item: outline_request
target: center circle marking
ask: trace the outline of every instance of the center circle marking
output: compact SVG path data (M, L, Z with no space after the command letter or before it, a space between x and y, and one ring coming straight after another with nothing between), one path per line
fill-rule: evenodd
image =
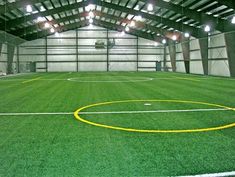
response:
M206 132L210 131L221 130L229 128L235 127L235 123L228 124L215 127L202 128L194 129L187 129L165 130L161 130L155 129L151 130L145 129L140 129L128 128L116 126L112 126L89 121L79 116L79 113L84 110L89 108L103 105L107 105L119 103L123 103L142 102L159 102L178 103L198 104L200 105L215 106L213 107L223 108L228 110L235 111L235 108L233 108L217 104L202 102L193 101L179 100L124 100L122 101L116 101L104 102L88 105L80 108L75 111L74 114L75 118L80 121L87 124L99 127L116 130L131 132L148 133L185 133L202 132Z

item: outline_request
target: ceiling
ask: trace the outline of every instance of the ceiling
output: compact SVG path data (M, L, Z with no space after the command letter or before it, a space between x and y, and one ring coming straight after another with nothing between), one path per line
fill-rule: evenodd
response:
M235 30L235 24L230 23L235 14L235 0L170 0L0 0L0 30L7 32L27 40L32 40L54 34L49 30L52 28L57 32L61 32L89 25L89 19L93 18L93 24L112 30L116 30L121 31L129 28L128 33L149 39L159 41L164 39L171 40L175 37L175 41L183 39L186 32L196 38L202 37L208 34L204 30L205 26L209 25L213 31L227 32ZM32 12L27 12L27 4L32 8ZM149 10L149 4L153 4L153 9ZM49 27L45 29L45 23L49 23ZM91 17L90 11L95 15Z

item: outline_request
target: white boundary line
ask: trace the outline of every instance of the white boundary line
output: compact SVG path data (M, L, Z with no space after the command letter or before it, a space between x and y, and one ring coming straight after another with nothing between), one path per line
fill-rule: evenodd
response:
M186 176L177 176L180 177L224 177L235 176L235 171L230 171L232 172L225 172L219 173L205 174L196 175Z
M227 111L230 109L224 109L220 108L222 109L197 109L179 110L152 110L130 111L119 111L101 112L81 112L78 114L83 115L87 115L104 114L132 114L149 113L163 113L180 112L201 112L218 111ZM36 113L0 113L0 116L22 116L39 115L71 115L74 113L72 112L52 112L38 113L34 112Z
M138 79L124 80L89 80L91 81L87 80L78 80L81 79L85 79L81 77L82 78L76 77L78 78L70 78L66 79L69 81L76 82L81 82L88 83L86 82L93 83L111 83L115 82L113 83L118 82L139 82L152 81L153 79L154 78L142 77L138 78L140 79L136 78ZM87 78L94 78L92 77L84 77Z

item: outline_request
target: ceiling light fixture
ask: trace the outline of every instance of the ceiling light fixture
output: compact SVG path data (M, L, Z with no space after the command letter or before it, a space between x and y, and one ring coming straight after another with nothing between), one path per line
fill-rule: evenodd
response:
M92 18L94 18L94 14L91 10L89 13L89 17Z
M234 16L231 21L232 24L235 24L235 16Z
M27 5L26 7L26 11L29 13L30 13L34 10L32 10L32 6L31 5Z
M149 11L153 11L153 5L152 4L148 4L147 9Z
M135 26L135 21L131 21L130 26L133 27Z
M53 29L52 27L50 30L51 33L54 33L55 31L54 27Z
M93 23L93 19L91 17L89 20L90 25L91 24Z
M143 16L140 15L136 16L136 20L139 21L143 20L142 19L142 17Z
M163 39L162 42L164 44L166 44L166 39Z
M44 26L46 27L44 28L49 28L50 26L50 24L46 22Z
M177 36L175 35L173 35L172 38L172 40L176 41L177 40Z
M206 25L204 29L205 32L210 32L211 31L211 27L208 25Z
M131 30L130 29L128 26L125 28L125 32L126 30L127 32Z
M185 34L184 32L184 37L187 38L191 37L190 36L190 35L187 31Z

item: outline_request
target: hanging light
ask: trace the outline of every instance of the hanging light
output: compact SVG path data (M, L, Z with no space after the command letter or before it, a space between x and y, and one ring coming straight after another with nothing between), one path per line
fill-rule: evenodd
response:
M94 14L91 10L89 13L89 17L92 18L94 18Z
M55 31L54 27L53 29L52 27L50 30L51 33L54 33Z
M191 37L190 36L190 35L187 31L185 34L184 32L184 37L187 38Z
M46 22L45 25L44 23L45 28L49 28L50 26L50 24Z
M57 31L55 34L56 37L60 37L60 35Z
M155 41L154 46L157 47L158 45L157 41L156 43Z
M133 27L135 26L135 21L131 21L130 26Z
M143 16L140 15L136 16L136 20L139 21L143 20L142 19L142 17Z
M130 29L128 26L125 28L125 32L126 30L127 32L131 30Z
M163 39L162 42L164 44L166 44L166 39Z
M231 21L232 24L235 24L235 16L234 16Z
M211 31L211 27L208 25L206 25L204 29L205 32L210 32Z
M32 10L32 6L31 5L27 5L26 7L26 11L29 13L30 13L34 10Z
M44 20L44 18L42 17L38 17L37 20L37 22L43 22Z
M153 5L152 4L148 4L147 9L149 11L153 11Z
M172 40L176 41L177 40L177 36L175 35L173 35L172 38Z
M90 25L91 24L93 23L93 19L91 17L89 20Z
M122 31L121 34L121 36L124 36L125 35L125 31Z

